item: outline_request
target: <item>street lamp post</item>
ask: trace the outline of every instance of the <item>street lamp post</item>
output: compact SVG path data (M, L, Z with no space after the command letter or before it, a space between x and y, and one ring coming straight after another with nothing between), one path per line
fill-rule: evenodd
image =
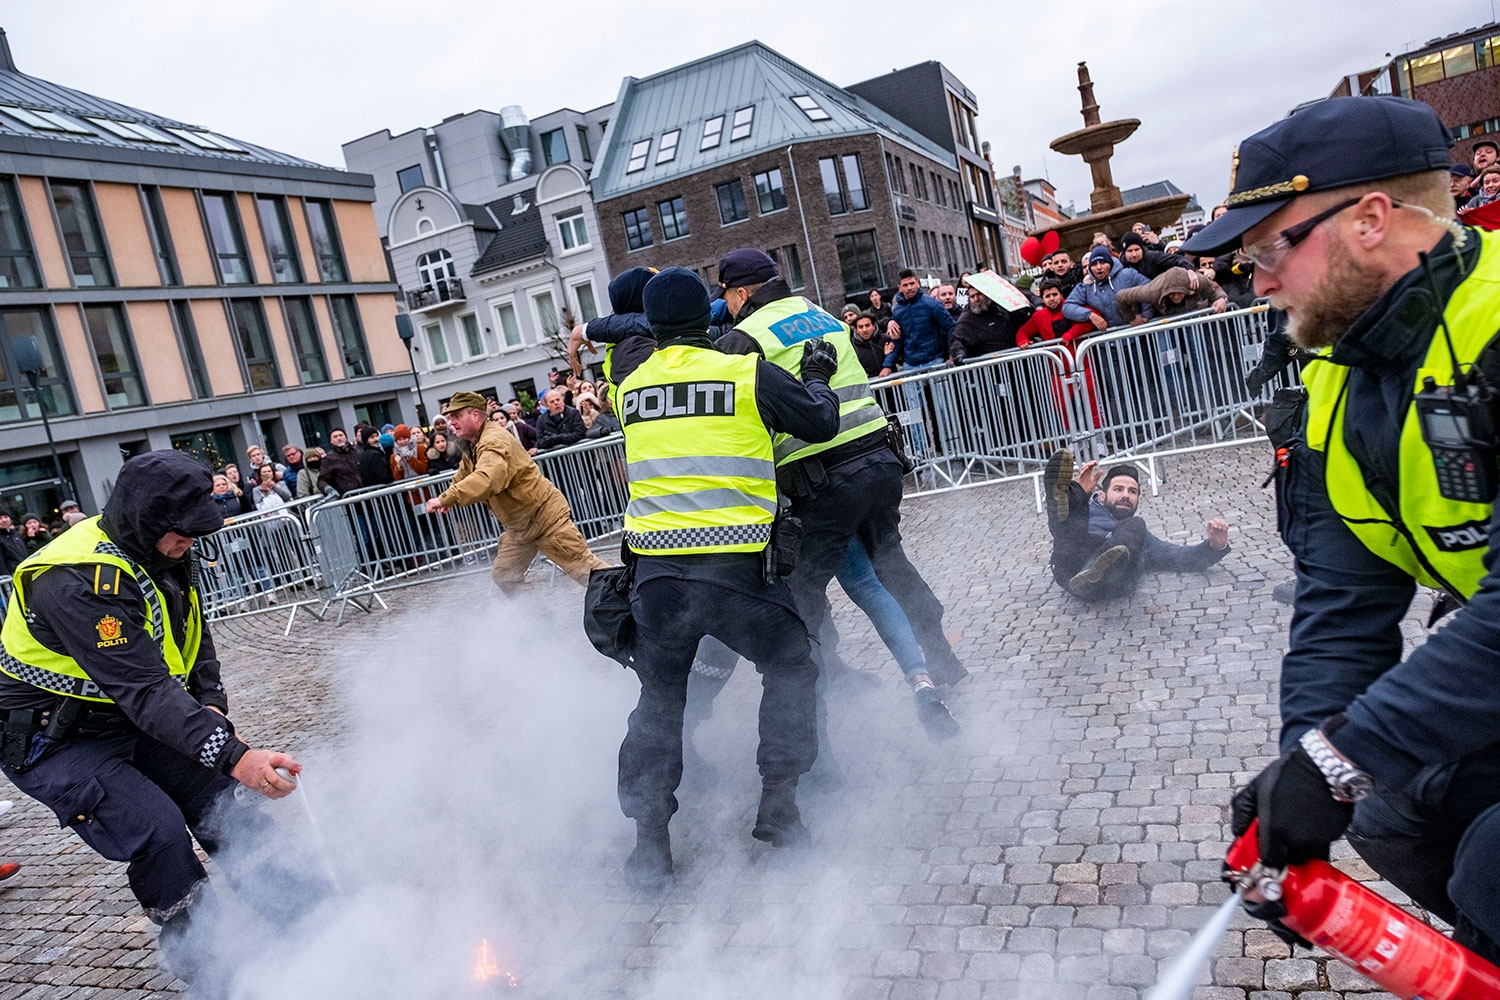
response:
M40 378L45 372L45 367L37 340L33 335L25 335L12 339L12 346L20 371L24 374L32 389L37 406L40 411L54 467L54 473L64 500L73 499L68 483L63 474L60 459L50 425L46 405L39 388Z
M412 348L412 342L414 338L414 329L409 315L404 313L398 313L395 318L398 336L402 339L407 351L412 372L416 391L416 405L418 424L424 427L428 425L427 411L423 399L419 376Z

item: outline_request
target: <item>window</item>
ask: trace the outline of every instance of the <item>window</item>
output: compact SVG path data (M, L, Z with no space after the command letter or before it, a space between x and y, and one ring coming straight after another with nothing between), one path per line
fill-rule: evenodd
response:
M424 289L446 290L448 281L456 277L456 271L452 256L447 250L439 249L419 256L417 263L419 278Z
M107 406L112 410L141 406L146 404L139 368L125 325L122 309L120 305L94 305L85 307L84 312L90 344L102 378Z
M653 242L653 237L650 220L645 207L625 212L622 216L626 233L629 250L635 250L651 246Z
M898 157L894 157L895 173L895 185L903 195L909 194L906 184L906 180L901 159Z
M159 191L157 187L148 185L141 188L141 203L157 263L161 283L168 286L181 284L181 280Z
M356 404L354 408L356 422L378 427L383 426L388 423L394 424L400 421L399 413L394 411L390 401L384 400L379 400Z
M706 120L702 137L700 143L700 151L708 150L717 146L721 143L725 117L721 115Z
M753 105L735 110L730 137L731 142L738 141L749 137L752 131L755 108Z
M950 178L948 181L950 188L951 201L954 207L961 209L963 205L961 193L957 181Z
M864 211L870 207L866 193L858 154L847 154L842 157L842 162L844 177L848 192L849 205L853 211Z
M372 368L354 296L329 296L329 304L335 332L344 363L346 378L363 377L372 375Z
M252 391L280 388L281 382L267 332L261 301L257 299L236 299L229 302L233 329Z
M576 131L578 141L582 159L585 162L592 162L592 156L588 130L586 126L578 125Z
M486 353L485 346L479 322L476 314L470 313L459 317L459 322L466 359L473 359L481 357Z
M51 193L66 253L70 262L75 287L108 287L114 284L111 267L89 187L83 183L50 182Z
M494 304L493 309L496 326L502 346L502 350L520 346L523 342L519 325L513 304L507 302Z
M450 365L450 361L445 338L440 323L423 326L424 337L428 347L429 369Z
M75 405L57 336L52 324L49 311L44 307L0 310L0 334L5 342L0 345L0 421L32 420L41 418L40 404L50 416L75 414ZM34 337L41 353L44 369L35 396L31 393L28 381L15 362L17 340L27 336Z
M564 252L586 248L590 245L584 211L580 208L571 211L557 214L555 220L561 243Z
M1477 67L1475 47L1473 44L1465 44L1444 50L1442 54L1444 74L1447 78L1462 74L1475 71Z
M176 145L172 139L139 123L92 117L86 117L84 120L102 131L131 142L146 142Z
M1412 58L1409 62L1413 86L1433 83L1443 79L1443 59L1442 52Z
M28 235L17 189L13 180L7 177L0 177L0 288L40 287L39 273Z
M327 201L307 199L305 203L310 236L322 281L328 282L348 282L348 275L341 249L331 203Z
M935 234L929 231L924 231L923 236L929 265L937 266L941 264L938 242Z
M294 354L297 360L300 379L303 384L329 382L329 374L310 300L305 298L285 298L283 302L286 324Z
M690 235L684 201L681 196L659 202L657 205L664 241L670 241Z
M917 164L912 163L908 165L911 179L911 191L913 196L925 201L925 194L922 187L922 173Z
M835 236L845 290L854 290L871 288L882 284L882 273L873 229L855 233Z
M547 166L567 162L569 158L565 137L565 132L561 127L542 134L541 141L544 161Z
M572 286L575 298L578 304L579 311L577 322L584 323L599 317L593 287L591 282L586 281Z
M330 433L340 420L337 409L299 414L298 419L304 445L308 448L316 447L326 449Z
M843 196L842 189L838 176L839 172L837 159L830 157L819 159L819 166L820 174L827 201L829 213L834 216L847 213L848 208Z
M800 95L791 97L792 102L803 112L810 121L818 121L827 120L831 117L818 103L813 97L806 95Z
M164 130L185 140L192 145L208 150L246 154L250 151L219 135L205 131L170 127L166 127Z
M203 192L202 201L222 283L227 284L252 283L251 263L246 252L237 210L232 195Z
M914 242L911 238L908 227L903 226L899 228L903 262L910 267L920 262L916 260Z
M663 134L658 145L658 150L655 163L659 165L670 162L675 159L680 136L680 129L675 129Z
M273 281L277 283L299 283L304 280L293 237L285 199L279 196L260 195L256 197L256 205L269 258Z
M748 210L745 201L742 182L738 178L714 186L722 226L748 219Z
M759 214L764 215L787 208L787 204L781 172L778 167L758 174L753 177L757 196Z
M401 193L426 184L423 168L419 163L402 169L397 172L397 180Z
M556 336L560 328L558 314L552 292L550 290L534 293L531 297L538 330L538 342L541 343Z
M936 193L936 202L943 207L947 207L947 203L946 192L943 184L934 172L929 171L929 177L931 184L931 189Z
M651 139L639 140L632 144L626 169L627 173L636 172L644 169L648 156L651 143Z
M767 252L777 261L780 276L787 282L789 288L794 291L805 287L798 245L792 244L781 247L778 251L774 249Z
M37 130L87 135L94 134L91 130L68 118L55 112L35 109L28 109L12 106L0 106L0 111Z
M204 361L201 347L191 313L188 301L178 300L171 302L171 309L183 355L185 360L190 382L195 399L205 399L212 398L213 392Z

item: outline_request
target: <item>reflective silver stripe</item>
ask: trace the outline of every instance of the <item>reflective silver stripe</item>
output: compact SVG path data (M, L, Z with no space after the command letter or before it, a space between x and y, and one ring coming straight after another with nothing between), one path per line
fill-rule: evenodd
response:
M778 509L775 499L754 496L739 490L722 488L654 496L638 497L629 501L626 511L626 517L639 518L662 513L686 513L742 506L756 506L773 513Z
M770 542L772 525L737 525L641 532L625 532L626 545L633 551L640 553L681 549L703 549L708 550L738 545L764 545Z
M882 409L877 405L855 409L841 416L838 434L842 434L866 424L878 424L883 427L886 423L886 418ZM775 456L778 463L803 449L814 446L813 444L794 437L785 439L775 446Z
M745 457L678 457L643 460L629 463L627 467L628 478L633 482L653 478L684 477L731 477L775 480L775 462Z
M848 402L864 398L871 398L872 396L868 382L863 381L833 389L838 399L842 402Z

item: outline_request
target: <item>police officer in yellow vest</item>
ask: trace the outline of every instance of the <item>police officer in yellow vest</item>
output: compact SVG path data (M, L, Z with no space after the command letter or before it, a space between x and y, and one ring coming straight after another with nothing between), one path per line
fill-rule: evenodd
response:
M324 886L300 875L279 856L250 861L244 852L219 850L240 843L271 844L275 827L251 802L228 794L238 784L268 799L282 798L296 787L276 769L295 775L301 766L287 754L251 748L235 735L212 639L203 617L193 542L221 527L208 468L186 453L165 450L137 456L123 465L102 516L83 520L24 561L14 573L14 592L0 634L0 768L17 788L46 805L91 848L112 861L125 862L130 886L148 917L161 926L160 946L169 968L181 978L210 991L227 981L229 971L210 958L216 907L192 837L223 863L241 895L268 917L288 921L317 899Z
M816 674L807 633L788 586L766 564L778 508L772 435L790 433L808 440L825 440L837 433L837 400L827 384L837 365L830 346L818 340L804 346L803 385L786 372L757 359L723 355L707 339L710 311L707 288L694 272L674 266L653 277L644 290L644 308L656 341L653 353L614 355L611 370L625 442L630 494L624 522L625 544L636 566L632 608L638 631L635 661L642 691L619 754L619 796L623 812L637 821L637 842L626 871L638 885L661 886L673 870L667 826L678 805L674 794L682 775L682 724L689 671L701 637L712 634L755 664L763 676L757 759L764 789L752 836L779 846L806 838L795 800L797 782L815 758L814 690Z
M1303 371L1307 390L1300 417L1276 443L1279 526L1298 568L1295 611L1281 677L1282 755L1235 798L1233 829L1239 834L1258 816L1261 857L1273 866L1328 854L1330 842L1343 835L1377 872L1456 927L1455 938L1494 961L1500 956L1500 791L1500 579L1495 575L1496 392L1500 382L1500 236L1456 225L1448 180L1450 136L1431 107L1392 96L1323 101L1248 138L1237 149L1227 214L1189 240L1184 252L1209 255L1242 246L1255 264L1255 291L1286 311L1292 341L1321 355ZM1418 583L1442 591L1462 609L1404 661L1401 623Z
M824 337L838 350L838 368L830 383L840 401L839 433L829 442L813 442L781 434L774 445L779 480L803 526L802 554L790 581L804 619L816 637L827 619L826 587L843 564L851 539L858 537L867 551L880 582L900 603L922 648L928 674L937 685L952 685L968 673L954 654L942 627L943 606L901 548L899 526L904 470L886 440L887 418L870 391L868 378L851 345L847 326L812 302L792 292L769 255L753 248L731 250L719 263L720 284L735 326L716 342L725 353L756 355L790 371L796 366L808 338ZM825 744L820 751L819 769L836 782L837 770ZM819 666L826 670L831 651L825 649Z

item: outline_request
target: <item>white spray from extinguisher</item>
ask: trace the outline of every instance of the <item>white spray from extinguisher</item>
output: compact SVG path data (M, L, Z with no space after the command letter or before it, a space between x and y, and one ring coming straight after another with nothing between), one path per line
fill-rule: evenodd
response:
M1189 1000L1195 988L1196 982L1220 940L1227 929L1241 903L1238 893L1231 895L1192 939L1161 977L1156 986L1146 995L1146 1000Z
M330 862L327 846L309 800L305 775L294 776L285 767L278 767L274 769L279 776L297 786L304 813L310 827L321 864L335 892L342 893L342 888ZM236 799L242 800L254 792L240 784L234 791Z

